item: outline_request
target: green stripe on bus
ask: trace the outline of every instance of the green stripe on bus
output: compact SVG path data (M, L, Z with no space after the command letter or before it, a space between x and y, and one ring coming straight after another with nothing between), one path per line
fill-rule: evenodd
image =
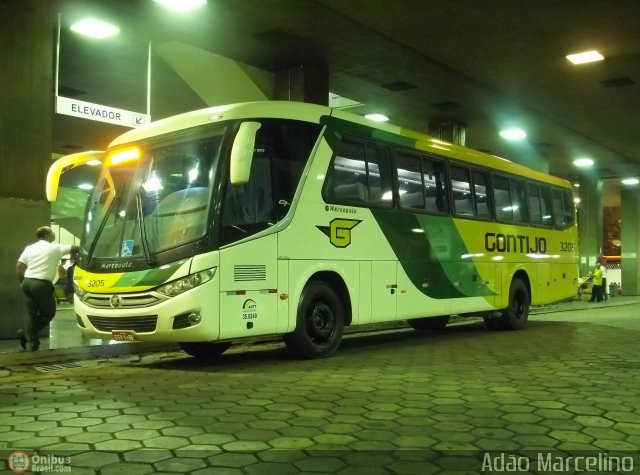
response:
M394 251L403 269L415 287L429 297L439 299L490 296L495 294L489 288L478 280L479 273L470 258L468 262L461 262L460 258L468 252L451 218L445 217L415 214L390 210L371 209L371 211L377 222Z
M122 277L114 284L114 287L130 287L143 286L147 287L160 285L166 282L187 259L183 259L161 267L141 271L124 273Z

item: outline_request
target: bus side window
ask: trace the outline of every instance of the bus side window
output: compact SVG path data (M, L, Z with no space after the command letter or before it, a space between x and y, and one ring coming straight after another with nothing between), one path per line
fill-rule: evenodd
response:
M342 204L349 204L359 206L363 206L368 202L367 189L367 175L364 144L353 141L345 141L340 143L328 174L325 186L325 192L326 198L330 201Z
M221 240L222 244L229 243L255 233L270 226L274 223L273 212L272 187L271 160L264 154L254 154L249 181L243 185L233 185L229 183L225 194L222 218L222 233Z
M513 217L514 222L522 224L528 224L529 220L528 214L527 193L524 181L512 179L510 183L511 185L511 194Z
M390 167L388 150L377 145L367 144L366 149L367 173L368 194L370 204L376 206L391 207L393 203Z
M528 186L528 196L529 210L531 222L532 225L543 225L541 210L540 197L539 185L530 183Z
M406 208L410 208L425 209L425 204L423 190L422 173L421 168L420 157L415 155L399 152L396 157L397 179L399 198L401 207Z
M505 177L493 175L493 191L495 210L495 216L498 221L511 222L513 221L513 212L511 199L510 195L509 180Z
M451 166L450 170L451 174L451 186L453 202L453 210L456 215L473 216L471 189L470 174L469 169L457 166Z
M554 218L557 227L564 228L570 225L573 220L573 207L571 206L570 193L566 191L557 189L552 189L552 202Z
M424 192L426 200L426 211L434 213L446 213L448 209L447 203L445 167L443 162L434 160L425 156L422 161L423 174Z
M488 193L488 177L487 173L478 171L472 171L474 207L475 216L482 219L491 219L492 216L489 204L490 204Z
M551 196L551 191L549 187L545 186L540 186L540 190L542 221L543 226L553 226L553 212Z

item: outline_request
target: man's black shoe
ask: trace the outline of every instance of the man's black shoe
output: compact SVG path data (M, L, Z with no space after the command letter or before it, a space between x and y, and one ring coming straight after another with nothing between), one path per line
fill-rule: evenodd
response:
M26 350L26 348L27 340L23 330L18 330L18 337L22 350Z

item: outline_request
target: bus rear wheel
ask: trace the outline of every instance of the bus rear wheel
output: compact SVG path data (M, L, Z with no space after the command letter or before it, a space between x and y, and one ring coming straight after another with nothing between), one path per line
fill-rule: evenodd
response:
M530 299L529 293L526 284L519 278L514 278L510 286L508 307L502 313L500 320L501 328L507 330L519 330L524 327L528 319Z
M427 332L432 331L430 332L438 331L444 329L450 320L450 316L444 316L434 317L414 319L408 320L408 323L413 329Z
M330 355L336 351L341 341L344 328L345 316L344 305L334 291L327 283L320 281L311 281L304 288L298 307L296 329L292 332L285 335L284 340L288 350L297 357L309 359L320 358Z
M191 356L203 360L211 360L216 358L221 355L231 346L231 342L180 342L179 345L181 349Z

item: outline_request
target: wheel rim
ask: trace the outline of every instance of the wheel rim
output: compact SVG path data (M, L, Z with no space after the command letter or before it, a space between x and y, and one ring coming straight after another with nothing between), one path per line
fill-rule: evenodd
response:
M329 305L323 302L319 302L314 305L308 316L306 326L308 335L311 341L315 344L323 344L327 342L334 333L336 324L336 319L333 311Z

